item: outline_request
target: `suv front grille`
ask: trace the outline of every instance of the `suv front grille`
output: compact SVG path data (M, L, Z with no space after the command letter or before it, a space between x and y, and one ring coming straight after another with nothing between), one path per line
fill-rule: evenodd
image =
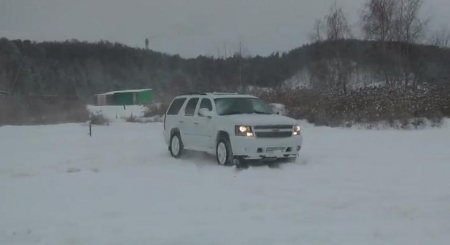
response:
M255 133L256 137L263 138L282 138L291 137L292 135L292 131L282 131L280 132L257 132Z
M293 125L255 125L254 128L256 137L263 138L283 138L292 137L292 135Z
M292 129L293 127L293 125L258 125L253 127L255 128L253 129L258 130L264 130L271 129L269 130L276 129Z

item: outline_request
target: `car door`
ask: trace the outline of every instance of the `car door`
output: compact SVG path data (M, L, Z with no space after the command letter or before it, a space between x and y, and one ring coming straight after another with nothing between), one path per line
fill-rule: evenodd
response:
M184 146L188 149L195 149L196 145L195 140L196 140L194 136L196 128L194 123L195 115L196 112L199 99L198 97L193 97L188 100L186 105L184 109L184 113L182 117L180 119L180 129Z
M201 100L195 115L194 119L195 135L194 134L196 145L202 150L211 151L209 150L214 150L214 145L211 144L211 142L213 127L212 118L204 117L199 115L199 110L203 108L213 111L212 101L208 98L201 98Z
M177 128L179 128L179 123L180 119L184 113L181 113L181 110L185 103L186 99L187 98L177 98L175 99L174 99L169 108L164 118L164 135L166 143L169 144L171 135L172 129Z

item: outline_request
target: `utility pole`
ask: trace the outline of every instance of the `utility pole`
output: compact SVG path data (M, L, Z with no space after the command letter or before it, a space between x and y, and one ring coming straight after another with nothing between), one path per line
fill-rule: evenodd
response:
M226 43L225 45L224 43L224 47L225 59L227 59L228 58L227 53Z
M239 44L239 84L242 90L242 41L240 41Z
M14 90L20 74L23 67L27 58L27 56L26 56L22 58L22 62L16 75L15 79L13 83L9 94L12 95L13 95Z

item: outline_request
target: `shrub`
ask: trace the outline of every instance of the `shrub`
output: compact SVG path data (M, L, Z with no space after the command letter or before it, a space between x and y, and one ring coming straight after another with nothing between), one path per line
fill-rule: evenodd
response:
M141 122L139 119L131 114L130 116L126 118L126 122L136 123Z
M285 105L290 116L299 119L304 119L318 126L348 126L354 124L359 124L372 125L373 123L385 121L389 123L392 127L401 128L420 127L424 124L423 119L428 119L436 126L440 125L443 117L450 117L450 86L441 86L414 90L378 88L369 88L352 91L348 94L336 93L304 89L267 91L256 95L270 103L281 103Z
M147 105L144 113L144 117L150 117L161 116L165 115L169 105L168 103L153 103L155 104Z
M50 124L86 122L89 117L89 113L84 102L74 98L70 98L52 97L53 98L34 96L16 96L12 97L0 97L0 125L37 125Z
M102 114L91 114L90 117L90 124L95 125L109 126L110 122L111 121Z

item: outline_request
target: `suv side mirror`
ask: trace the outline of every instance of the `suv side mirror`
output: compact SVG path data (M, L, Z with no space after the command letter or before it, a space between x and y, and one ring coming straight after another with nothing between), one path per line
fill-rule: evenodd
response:
M212 112L206 108L201 108L198 113L200 116L205 117L211 118L212 116Z

